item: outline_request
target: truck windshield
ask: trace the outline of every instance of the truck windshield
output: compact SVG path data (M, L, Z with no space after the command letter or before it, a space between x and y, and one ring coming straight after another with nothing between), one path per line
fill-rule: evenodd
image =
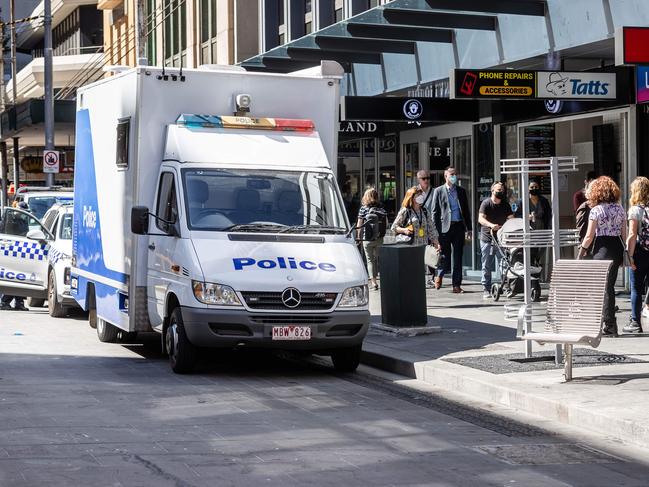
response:
M184 169L182 173L189 228L193 230L271 232L279 231L301 233L315 232L322 233L345 233L346 223L333 176L325 173L292 171L264 171L249 169Z

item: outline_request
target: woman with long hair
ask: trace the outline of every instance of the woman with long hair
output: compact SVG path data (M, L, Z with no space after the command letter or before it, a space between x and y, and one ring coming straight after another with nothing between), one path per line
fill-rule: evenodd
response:
M378 193L375 188L370 188L365 191L361 201L361 207L358 214L358 219L357 223L359 240L361 237L367 214L374 213L378 218L383 219L383 230L387 225L387 214L380 203ZM374 290L380 289L377 282L378 272L378 260L379 250L383 242L382 236L375 240L369 241L363 241L363 247L367 264L367 268L369 277L370 288Z
M629 323L622 328L625 333L642 333L641 323L642 303L642 297L649 275L649 209L649 179L645 177L636 177L630 187L631 194L629 202L628 220L629 224L629 232L626 242L629 255L633 259L630 273L631 295L631 315Z
M424 192L418 187L412 187L406 193L402 203L402 207L399 211L391 228L397 235L397 240L407 241L415 245L423 245L432 244L439 247L438 238L438 234L429 213L423 205L425 198Z
M603 320L603 336L617 336L617 324L615 314L615 293L614 286L617 279L618 269L623 260L626 236L626 214L620 203L620 190L616 183L609 177L601 176L591 183L588 192L590 210L588 227L587 232L579 248L579 258L583 257L592 244L593 260L611 260L612 262L607 281L604 301Z

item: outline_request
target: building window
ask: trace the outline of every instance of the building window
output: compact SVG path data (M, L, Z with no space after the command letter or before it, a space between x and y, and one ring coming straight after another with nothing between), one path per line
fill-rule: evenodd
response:
M147 56L149 64L154 66L157 65L157 29L156 27L160 19L156 6L156 0L147 0L147 21L146 25L147 41Z
M217 51L216 47L217 29L216 4L218 0L200 0L200 40L201 52L200 56L202 64L213 64L217 63Z
M305 6L304 9L305 13L308 13L312 11L312 1L310 0L305 0L304 2Z
M305 34L309 34L312 33L312 21L311 23L310 21L305 23Z
M183 0L164 0L164 47L165 65L170 66L179 66L184 64L186 44L186 2Z

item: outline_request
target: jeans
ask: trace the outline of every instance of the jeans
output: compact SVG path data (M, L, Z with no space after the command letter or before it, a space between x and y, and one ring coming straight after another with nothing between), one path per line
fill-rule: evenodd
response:
M462 262L466 229L464 223L460 222L452 222L448 232L440 235L439 240L441 247L441 261L440 270L438 276L442 277L447 273L451 271L451 254L452 256L452 287L460 287L462 282Z
M494 269L494 261L500 266L500 256L494 248L491 242L485 242L480 240L481 257L482 267L482 276L481 283L485 292L490 292L492 281L492 272Z
M643 303L643 296L645 292L645 288L649 275L649 251L645 250L638 244L636 244L633 257L634 262L636 266L636 271L630 270L631 302L631 320L640 323Z
M383 242L382 238L373 241L369 241L363 242L363 247L366 259L367 265L368 274L370 278L376 278L378 275L378 264L379 250Z
M603 322L606 327L616 326L615 305L615 283L617 279L619 267L622 263L623 259L623 246L619 237L615 236L599 236L595 238L593 249L593 260L613 260L608 276L604 301L603 318Z

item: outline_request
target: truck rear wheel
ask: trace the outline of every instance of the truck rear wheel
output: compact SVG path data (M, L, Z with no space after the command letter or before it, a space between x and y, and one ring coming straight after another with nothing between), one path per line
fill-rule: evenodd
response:
M61 317L65 316L66 312L65 308L58 302L55 271L52 269L49 274L48 279L48 311L50 316L55 317Z
M339 372L354 372L360 364L362 349L360 345L352 348L343 349L332 353L331 357L335 370Z
M169 320L169 325L166 331L166 349L169 356L170 366L174 372L179 374L190 373L194 368L197 356L197 348L188 340L184 327L180 308L175 308L172 313Z
M112 343L116 342L118 337L119 329L113 325L101 318L97 318L97 323L96 328L98 337L101 342Z

